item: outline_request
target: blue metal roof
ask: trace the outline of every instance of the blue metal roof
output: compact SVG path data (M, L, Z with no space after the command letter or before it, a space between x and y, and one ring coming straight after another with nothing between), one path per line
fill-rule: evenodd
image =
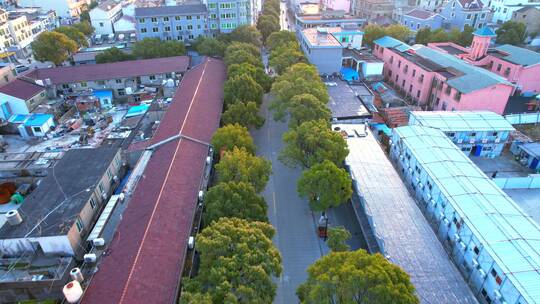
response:
M487 27L483 27L476 30L473 34L478 36L487 37L496 37L496 35L492 29Z
M447 80L447 84L454 88L462 93L468 93L498 84L505 84L511 86L513 85L502 77L485 69L474 66L454 56L430 48L422 45L416 45L412 48L415 50L416 54L441 66L447 68L453 68L461 72L463 75L458 75Z
M421 126L406 126L394 129L395 134L400 138L403 145L407 146L418 162L426 171L456 212L480 242L507 277L528 303L540 303L540 226L527 214L489 178L440 130Z
M29 114L24 122L24 125L27 126L33 127L34 126L41 126L45 124L48 120L53 118L53 115L49 114Z
M93 95L99 99L105 98L109 98L112 102L112 99L113 95L112 90L94 90L93 93Z
M475 132L488 131L512 131L516 129L502 116L489 111L413 111L410 114L409 125L421 125L438 129L444 132L467 131Z
M374 43L387 48L398 48L399 51L405 51L411 48L410 46L403 42L392 37L388 36L385 36L375 40Z
M527 66L535 65L540 63L540 53L536 52L523 48L507 44L494 48L497 50L508 54L508 55L501 58L512 63Z

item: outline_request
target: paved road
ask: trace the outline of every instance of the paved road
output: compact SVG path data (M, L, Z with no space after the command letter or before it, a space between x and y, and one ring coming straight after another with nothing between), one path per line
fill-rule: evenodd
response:
M278 288L274 304L289 304L298 302L295 292L298 285L305 281L307 277L306 268L329 251L326 244L316 236L316 221L319 215L315 215L310 211L307 201L298 197L296 189L296 181L301 173L301 169L292 169L284 166L277 158L283 144L281 139L282 135L287 129L287 123L275 122L267 109L268 99L267 94L261 111L266 119L265 125L259 130L255 130L251 133L258 148L258 154L272 161L273 173L263 195L269 206L268 210L270 222L276 228L276 235L273 240L281 253L283 261L283 272L281 277L276 280ZM347 204L328 212L330 225L338 224L343 225L354 235L353 239L349 243L352 249L365 248L365 243L351 206Z

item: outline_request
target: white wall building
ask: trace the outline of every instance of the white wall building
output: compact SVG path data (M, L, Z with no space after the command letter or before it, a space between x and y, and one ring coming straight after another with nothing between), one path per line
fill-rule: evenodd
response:
M540 0L532 0L528 1L518 0L491 0L488 4L489 8L493 11L492 21L500 24L510 20L514 12L522 8L527 7L536 7L540 9Z
M57 15L62 18L67 18L76 17L86 10L86 9L91 2L91 0L18 0L18 5L24 7L41 7L45 11L53 10L56 11Z
M122 17L122 7L120 3L112 0L107 1L103 2L89 12L91 23L95 30L96 34L106 35L115 33L114 23Z

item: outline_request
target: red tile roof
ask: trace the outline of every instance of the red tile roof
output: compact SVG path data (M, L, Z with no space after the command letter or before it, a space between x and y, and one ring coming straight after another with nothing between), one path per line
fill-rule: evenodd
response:
M176 72L185 72L189 65L190 60L188 56L171 57L128 61L109 63L62 67L58 67L42 69L35 69L24 75L34 79L50 79L53 84L58 84L71 83L85 81L106 80L110 79L169 73Z
M35 96L41 92L45 90L45 88L32 82L20 79L15 79L0 88L0 93L4 93L4 94L18 98L26 101L27 100Z
M104 257L82 300L83 304L104 304L173 303L176 295L176 289L183 267L188 240L196 207L199 188L208 148L202 144L187 140L170 142L158 148L151 157L144 173L135 190L109 248L109 255ZM220 60L207 58L202 64L187 72L152 141L157 142L179 133L209 142L219 124L223 95L223 86L226 76L225 64Z

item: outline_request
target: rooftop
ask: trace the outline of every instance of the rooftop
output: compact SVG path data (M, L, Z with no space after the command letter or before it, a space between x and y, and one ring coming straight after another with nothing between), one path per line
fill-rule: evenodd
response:
M488 37L496 37L496 35L492 29L488 27L482 27L484 28L480 28L475 31L474 32L473 34L477 36Z
M411 111L409 121L410 123L438 129L444 132L455 131L475 131L479 132L484 131L515 131L514 127L502 116L492 112L486 111Z
M409 274L419 296L423 303L477 303L467 284L449 258L446 252L419 208L381 147L368 128L366 137L350 137L346 139L350 152L345 161L350 170L354 182L354 186L359 195L364 198L366 211L376 226L374 233L383 245L381 249L391 262L396 264L402 268ZM360 129L358 133L363 133L364 125L338 125L349 134L355 134L354 129Z
M207 10L206 5L202 4L182 4L184 5L170 6L146 7L139 7L135 8L135 17L144 17L163 16L178 15L199 14L206 13Z
M414 9L404 15L407 16L419 19L425 20L431 18L436 15L438 15L435 13L430 11L419 9Z
M108 252L101 262L99 268L85 292L82 303L174 303L176 294L176 288L183 269L188 240L197 203L198 193L208 152L208 147L195 141L180 139L165 144L155 151L149 160L143 176L139 181L124 213ZM183 134L208 143L219 124L223 96L223 86L226 76L226 68L222 61L215 59L206 60L186 73L151 142L156 143L177 134Z
M22 79L15 79L0 88L0 93L15 97L23 100L27 100L35 96L46 89L44 87L36 84Z
M540 228L529 215L525 212L487 176L440 130L421 126L407 126L394 129L395 133L408 148L437 186L456 212L501 269L505 275L524 298L527 303L537 303L540 298L540 251Z
M387 48L393 48L403 52L409 50L411 47L407 44L401 41L389 36L385 36L378 39L374 40L374 43L380 46Z
M109 63L62 67L57 67L42 69L35 69L24 75L30 78L38 80L50 79L53 84L75 83L77 82L102 80L160 74L176 72L182 73L186 71L189 65L190 60L188 56L171 57L128 61Z
M302 34L310 44L311 46L320 47L342 47L341 43L336 39L332 33L325 28L307 28L302 30Z
M26 126L41 126L54 117L52 114L37 113L35 114L22 114L12 115L9 119L10 122L15 123L21 123L25 125Z
M72 226L83 205L87 203L97 185L117 153L119 149L107 148L97 148L95 149L73 149L66 152L62 158L54 167L50 169L46 177L42 178L38 186L30 195L26 197L22 205L18 210L22 214L23 222L17 226L5 225L0 229L0 239L34 237L56 236L66 234Z
M525 143L521 145L521 148L525 151L530 155L536 158L539 158L540 156L540 142L535 142L531 143Z
M99 3L97 7L102 10L105 11L109 11L116 7L117 6L122 5L118 2L113 0L109 0Z
M345 82L338 80L335 86L329 86L327 87L330 98L328 105L332 113L332 118L339 120L366 118L370 118L371 114L362 101L355 93L355 91Z
M463 8L465 8L471 10L476 9L480 9L484 7L484 5L482 1L480 0L459 0L459 2Z
M462 93L468 93L495 85L499 84L503 84L511 86L512 84L502 77L480 67L474 66L450 54L444 53L422 45L416 45L412 47L415 54L436 64L447 70L448 69L454 69L461 73L452 77L448 77L447 84L454 88Z
M530 66L540 64L540 53L536 52L523 48L507 44L501 46L495 47L495 50L502 52L508 55L500 57L503 59L512 63L521 65L526 66Z

